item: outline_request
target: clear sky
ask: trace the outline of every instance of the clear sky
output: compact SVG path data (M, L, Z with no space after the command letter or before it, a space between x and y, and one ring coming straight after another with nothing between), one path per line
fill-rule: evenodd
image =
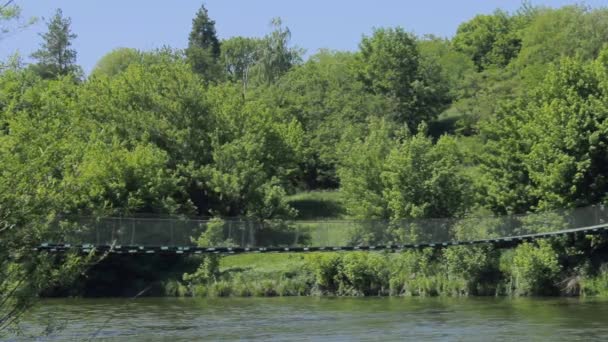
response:
M293 43L311 54L322 48L341 50L355 50L362 35L370 33L373 27L390 26L401 26L407 30L421 35L429 33L445 37L452 36L460 23L478 14L489 13L498 8L514 12L521 4L520 0L325 0L205 0L15 0L23 8L23 16L51 17L55 8L61 8L65 16L72 17L72 29L78 36L74 43L78 56L78 62L88 74L100 57L117 47L129 47L147 50L167 45L176 48L185 48L193 16L204 1L212 19L216 20L216 29L220 38L228 38L234 36L262 36L269 31L269 23L272 17L281 17L283 23L291 29ZM37 49L42 39L37 34L46 30L46 24L42 22L6 38L0 44L0 60L18 50L23 56L27 56ZM582 2L570 0L533 0L531 4L555 7ZM584 4L595 7L608 5L608 0L586 0Z

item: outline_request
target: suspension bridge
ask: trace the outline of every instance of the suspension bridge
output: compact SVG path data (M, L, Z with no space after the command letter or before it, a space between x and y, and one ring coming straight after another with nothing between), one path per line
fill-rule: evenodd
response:
M70 251L85 253L94 252L130 255L159 255L225 254L278 252L361 251L384 250L395 251L426 248L443 248L451 246L489 244L499 247L511 247L520 243L553 237L566 236L573 238L583 235L608 234L608 209L599 205L577 209L498 217L472 217L461 219L369 220L283 221L259 221L235 219L217 220L178 218L112 217L69 218L54 222L52 231L57 234L33 250L54 253L64 253Z

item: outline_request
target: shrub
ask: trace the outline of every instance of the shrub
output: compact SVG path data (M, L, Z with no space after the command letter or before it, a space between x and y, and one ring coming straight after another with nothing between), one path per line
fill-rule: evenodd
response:
M389 274L387 258L384 254L359 252L342 254L342 261L338 268L339 272L337 277L339 289L338 290L339 294L346 293L356 295L381 295L386 293L389 287Z
M442 257L442 265L450 283L459 283L464 287L455 289L460 295L477 294L489 294L496 287L491 283L495 280L493 276L497 270L497 261L493 252L490 246L454 246L444 250Z
M331 292L335 292L337 288L336 282L336 278L339 272L339 268L342 261L339 253L316 253L308 256L306 260L306 266L314 276L316 286L318 287L321 292L327 291Z
M390 276L389 285L391 294L396 295L429 295L432 287L431 282L427 281L435 272L432 259L433 253L433 249L425 249L421 251L413 250L408 250L390 257Z
M540 240L537 246L530 243L524 243L516 248L513 253L504 253L501 258L500 265L501 270L509 277L507 281L507 293L518 295L531 295L556 294L556 279L561 269L558 259L558 255L548 241Z
M599 273L594 277L583 277L581 281L581 295L585 296L589 296L608 297L608 264L602 264Z

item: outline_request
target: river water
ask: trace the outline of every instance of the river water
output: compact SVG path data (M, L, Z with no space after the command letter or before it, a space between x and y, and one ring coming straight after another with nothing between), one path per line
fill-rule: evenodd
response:
M22 323L22 336L13 340L68 341L98 340L117 341L196 341L219 340L333 341L422 340L456 341L533 340L553 341L568 340L608 340L608 301L569 299L445 298L323 298L302 297L298 298L228 298L206 299L146 298L134 300L122 299L70 299L44 300ZM44 335L43 328L50 322L60 328Z

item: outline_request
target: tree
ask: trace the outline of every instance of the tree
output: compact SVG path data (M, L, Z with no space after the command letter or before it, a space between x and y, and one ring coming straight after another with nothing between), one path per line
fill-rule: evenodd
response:
M608 9L600 8L592 10L582 5L575 5L554 9L539 9L529 24L522 32L521 51L515 63L520 69L524 69L523 74L531 87L542 80L546 74L548 64L558 62L561 58L566 56L573 57L577 56L586 60L592 60L598 57L601 50L608 42Z
M383 195L386 199L390 213L391 219L414 218L439 218L462 217L471 206L471 181L463 171L463 154L459 148L455 138L447 136L442 136L435 145L430 138L425 135L424 128L419 133L405 140L397 147L393 149L387 159L382 173L383 185Z
M460 25L453 40L454 47L458 50L466 54L473 60L479 71L481 71L491 66L505 67L518 54L521 44L521 38L519 37L512 17L502 11L498 10L490 15L478 15L471 20Z
M33 17L24 22L21 19L21 9L18 5L14 4L14 0L9 0L0 5L0 41L5 37L10 34L21 29L23 29L33 24L37 21L37 17Z
M80 68L75 64L77 55L76 51L70 48L72 41L78 36L70 31L71 19L63 17L62 9L57 9L55 14L48 23L48 32L41 34L43 41L41 48L30 56L38 61L34 68L43 78L56 78L60 76L71 75L79 76Z
M29 70L7 71L0 78L0 93L8 95L1 100L7 104L0 107L0 124L3 128L0 132L0 161L3 165L0 177L0 265L0 337L35 302L40 293L71 281L83 271L91 258L82 258L71 254L62 258L31 252L32 248L54 236L69 232L68 224L61 230L57 224L58 214L70 212L70 203L83 194L73 188L64 196L58 195L67 189L63 177L66 171L78 164L78 158L83 146L82 133L91 127L81 122L82 117L69 112L74 101L75 83L66 78L49 81L42 80Z
M606 134L608 127L608 91L608 68L606 63L608 50L604 50L595 61L586 62L579 58L562 58L557 66L550 67L543 82L526 96L503 105L496 118L483 123L481 133L486 142L485 151L480 160L485 175L483 185L486 192L485 204L496 212L503 213L522 212L540 209L552 209L585 206L605 201L608 188L608 152Z
M134 63L141 63L143 59L143 54L138 50L131 48L117 48L103 56L96 64L91 72L91 76L95 76L104 75L110 77L114 76L126 70L128 66Z
M289 43L291 35L289 28L283 27L280 18L275 18L270 22L274 30L262 38L233 37L222 42L221 62L229 81L241 81L243 97L245 97L249 86L266 86L274 83L294 66L301 62L302 51L296 47L290 47Z
M194 71L202 76L205 81L211 81L216 80L219 74L219 66L218 61L221 52L220 47L220 43L216 35L215 22L209 18L208 12L203 4L192 21L192 28L189 37L188 46L185 52L188 60L192 66Z
M255 70L258 82L262 84L270 84L276 81L281 76L287 72L290 68L301 61L301 50L297 48L288 46L291 38L291 33L288 27L283 27L282 22L280 18L275 18L270 22L274 30L263 38L261 48L257 65Z
M463 217L472 204L471 178L464 172L463 155L454 137L442 136L435 145L426 134L426 128L422 124L417 134L411 137L406 130L395 130L386 124L386 120L371 120L367 137L351 139L347 134L341 145L342 157L338 168L344 205L349 215L361 219L384 219L392 221L390 226L384 226L380 231L376 225L363 223L358 226L352 238L360 242L387 242L386 238L398 243L413 242L433 238L434 229L427 229L416 219Z
M234 82L241 82L244 97L246 94L249 82L251 69L259 60L262 49L263 40L256 38L238 37L235 37L222 41L221 48L221 61L227 79Z
M239 88L233 85L227 84L210 88L206 98L212 113L215 113L218 127L211 135L211 140L212 162L202 167L198 180L202 183L201 187L209 194L209 202L214 203L212 213L227 216L248 216L258 219L285 218L293 216L293 210L283 201L289 178L293 176L297 168L297 161L301 158L302 130L298 122L271 110L262 102L251 102L243 100Z
M388 156L397 143L392 137L393 128L390 123L383 119L371 119L367 128L367 134L362 134L352 129L346 132L345 138L340 145L340 152L341 156L338 168L341 186L340 190L348 214L354 218L363 219L390 218L387 200L383 195L384 185L380 176L383 170Z
M475 70L474 64L467 55L454 49L450 40L440 38L432 35L428 35L423 37L418 43L418 49L420 53L421 60L427 63L439 65L441 69L442 78L447 84L452 97L456 97L461 87L462 79L468 75L472 74Z
M449 102L448 91L441 77L441 69L438 65L422 62L417 46L416 38L401 28L381 29L375 29L371 37L364 36L360 44L359 61L358 69L360 78L371 93L394 98L398 104L397 116L390 118L399 123L406 123L411 131L416 130L420 122L433 120L445 107Z
M274 84L257 93L256 98L270 102L270 106L290 117L295 118L302 126L305 132L304 146L305 144L304 159L300 162L301 174L293 181L300 187L308 189L337 187L339 183L335 168L338 160L337 145L347 127L353 126L364 127L368 119L395 111L395 103L384 96L371 94L365 90L364 86L357 77L355 55L352 53L323 50L307 59L308 61L291 69Z

